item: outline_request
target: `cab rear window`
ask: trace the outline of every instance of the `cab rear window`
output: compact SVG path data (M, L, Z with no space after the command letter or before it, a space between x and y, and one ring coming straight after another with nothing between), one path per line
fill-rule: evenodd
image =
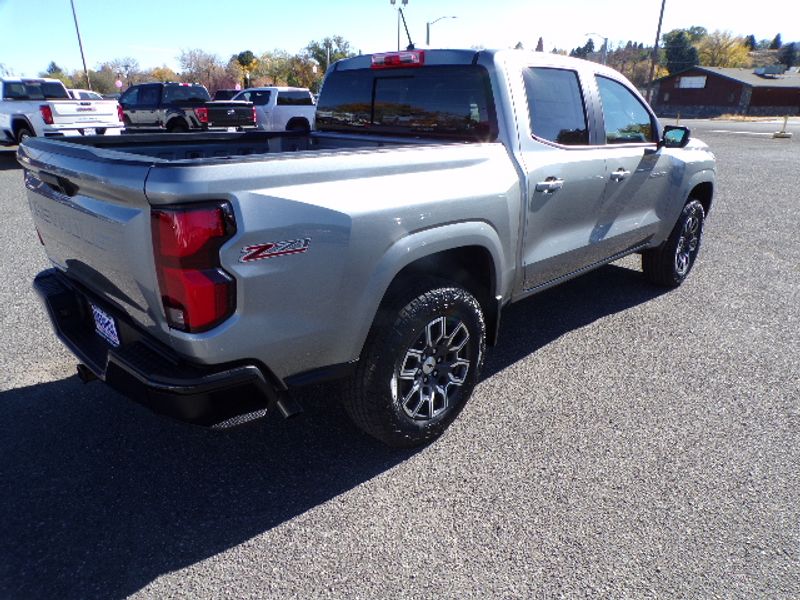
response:
M453 65L406 69L334 71L327 78L319 100L316 119L317 129L323 131L356 132L401 136L430 137L469 141L492 141L497 138L498 128L488 74L484 67L476 65Z

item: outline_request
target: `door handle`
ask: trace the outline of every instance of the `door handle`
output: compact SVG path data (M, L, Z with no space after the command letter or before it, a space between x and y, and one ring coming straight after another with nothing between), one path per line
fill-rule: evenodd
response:
M632 174L630 171L623 168L620 168L610 174L611 181L621 181L625 179Z
M556 192L562 188L565 180L550 176L545 181L539 182L535 185L535 191L547 193L547 194Z

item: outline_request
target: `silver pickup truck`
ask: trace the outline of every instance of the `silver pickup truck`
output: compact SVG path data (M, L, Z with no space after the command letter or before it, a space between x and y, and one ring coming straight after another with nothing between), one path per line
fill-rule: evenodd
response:
M291 392L306 384L345 379L344 408L363 430L390 445L413 446L435 440L456 417L478 383L487 343L495 344L503 306L632 253L641 253L644 278L661 286L680 286L696 259L714 188L715 156L685 128L663 127L634 87L618 73L600 65L554 55L521 51L433 51L365 55L335 63L327 72L317 108L317 132L267 132L28 140L18 149L35 225L53 266L34 281L59 337L80 360L79 373L86 382L97 377L161 413L205 425L272 404L287 416L298 408Z

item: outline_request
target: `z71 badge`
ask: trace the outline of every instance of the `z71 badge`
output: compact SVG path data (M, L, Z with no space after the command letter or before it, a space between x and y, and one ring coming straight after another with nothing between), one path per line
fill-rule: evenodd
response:
M245 247L241 250L242 255L239 261L244 263L287 255L305 253L308 249L310 244L311 238L298 239L276 242L271 242L252 245Z

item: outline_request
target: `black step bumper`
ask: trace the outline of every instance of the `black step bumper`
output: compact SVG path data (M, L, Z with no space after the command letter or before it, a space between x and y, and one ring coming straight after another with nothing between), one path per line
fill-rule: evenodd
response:
M93 374L117 391L158 413L184 421L205 425L210 425L268 407L279 400L285 389L263 366L255 364L218 365L213 367L194 364L179 356L132 323L125 314L99 299L54 268L37 274L33 286L46 307L56 334L67 347ZM95 332L90 302L94 303L113 316L117 324L120 346L114 347Z

